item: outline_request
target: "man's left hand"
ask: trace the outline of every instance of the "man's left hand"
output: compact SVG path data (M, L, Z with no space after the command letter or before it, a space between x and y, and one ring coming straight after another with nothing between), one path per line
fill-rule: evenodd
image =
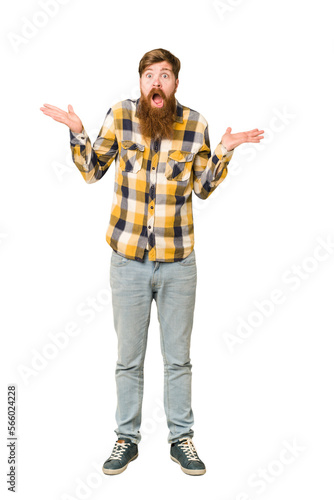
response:
M229 151L233 149L239 145L246 142L260 142L260 139L262 139L265 137L260 135L260 134L264 133L264 130L255 129L245 132L231 134L232 127L228 127L225 133L222 137L221 142L225 147Z

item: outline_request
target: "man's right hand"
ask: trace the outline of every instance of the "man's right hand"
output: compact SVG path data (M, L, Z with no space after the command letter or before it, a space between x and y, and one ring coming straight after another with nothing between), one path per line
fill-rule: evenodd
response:
M81 133L83 129L82 123L79 117L74 113L73 108L69 103L68 108L68 112L61 110L61 109L49 104L44 104L40 109L44 114L52 117L56 121L66 124L70 128L72 132L77 133Z

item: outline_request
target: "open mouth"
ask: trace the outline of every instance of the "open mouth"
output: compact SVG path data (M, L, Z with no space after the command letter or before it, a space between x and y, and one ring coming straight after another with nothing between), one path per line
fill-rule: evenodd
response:
M159 94L155 93L152 97L152 100L157 107L162 107L163 105L163 97Z

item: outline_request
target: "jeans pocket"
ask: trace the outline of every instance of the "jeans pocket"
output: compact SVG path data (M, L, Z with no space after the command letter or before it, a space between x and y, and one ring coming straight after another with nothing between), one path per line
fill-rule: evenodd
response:
M182 266L196 266L196 261L195 250L193 249L191 253L186 257L180 261L177 261L177 265L178 264Z
M129 259L119 254L114 250L112 250L111 261L111 265L114 266L118 267L127 265L130 261L132 259Z

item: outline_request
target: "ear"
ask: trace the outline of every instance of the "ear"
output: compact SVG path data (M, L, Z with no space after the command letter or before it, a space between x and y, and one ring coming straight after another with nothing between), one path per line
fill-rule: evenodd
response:
M175 83L176 87L175 88L175 93L177 89L179 84L179 79L177 79Z

